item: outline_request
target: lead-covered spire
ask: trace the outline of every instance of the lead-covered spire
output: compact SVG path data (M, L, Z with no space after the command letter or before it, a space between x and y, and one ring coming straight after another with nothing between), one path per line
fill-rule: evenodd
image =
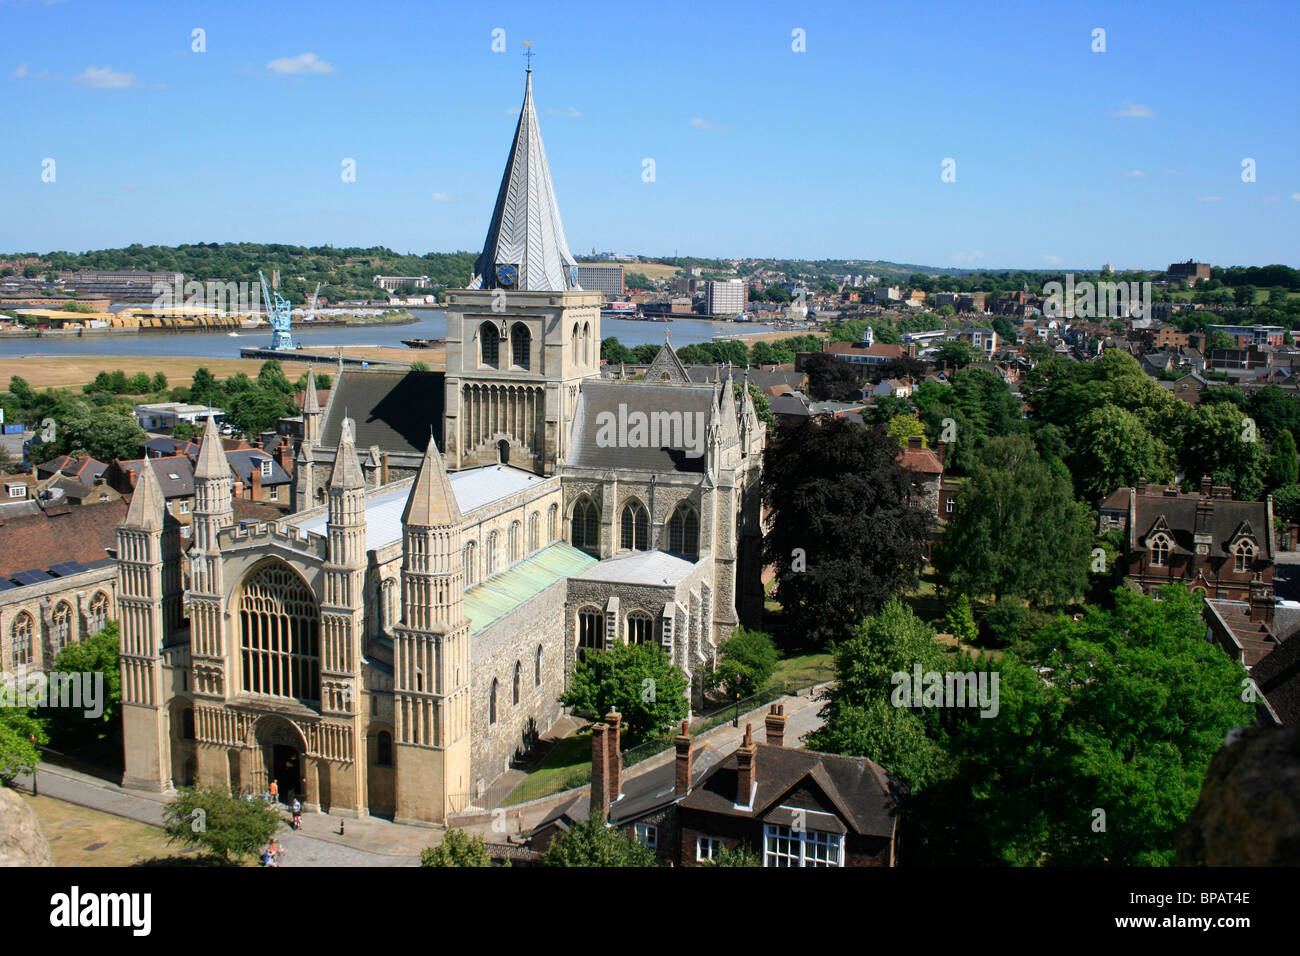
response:
M475 264L475 275L468 289L503 288L522 292L578 290L576 262L568 248L555 196L532 98L531 74L528 70L523 105L482 253Z

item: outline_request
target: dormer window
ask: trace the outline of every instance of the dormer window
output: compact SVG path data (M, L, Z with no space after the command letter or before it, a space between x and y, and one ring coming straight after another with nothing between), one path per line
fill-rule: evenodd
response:
M1169 539L1163 535L1158 535L1150 542L1151 562L1153 566L1168 566L1171 547Z
M1238 572L1249 572L1256 553L1254 545L1249 541L1242 541L1236 547L1234 552L1235 556L1235 570Z
M265 459L260 462L261 474L264 477L270 477L272 474L272 461L269 459Z

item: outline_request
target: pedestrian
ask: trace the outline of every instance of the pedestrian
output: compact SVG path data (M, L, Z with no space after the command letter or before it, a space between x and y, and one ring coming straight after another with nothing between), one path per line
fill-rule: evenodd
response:
M270 784L269 792L270 794L271 802L278 802L278 781L272 780Z
M274 865L277 866L281 865L284 852L282 847L273 839L271 844L272 850L272 855L275 862Z

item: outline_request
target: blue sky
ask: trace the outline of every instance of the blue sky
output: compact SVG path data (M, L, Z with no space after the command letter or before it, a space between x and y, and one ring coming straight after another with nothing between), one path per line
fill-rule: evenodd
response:
M967 4L569 3L234 2L222 3L0 0L0 80L7 134L0 150L0 251L80 250L143 243L250 241L390 247L418 253L480 248L522 97L524 40L533 41L535 98L570 247L646 254L876 259L978 268L1159 267L1190 257L1219 264L1300 264L1300 80L1294 44L1300 17L1296 3L971 3ZM356 160L356 182L341 181L343 159ZM941 182L941 163L955 159L956 182ZM206 53L192 52L193 29L205 30ZM1105 29L1105 53L1093 53L1093 29ZM55 160L55 182L42 182L42 161ZM1241 181L1245 158L1255 160L1256 181ZM491 50L496 29L505 30L506 53ZM645 158L655 160L655 181L641 178ZM792 50L794 30L803 30L806 52Z

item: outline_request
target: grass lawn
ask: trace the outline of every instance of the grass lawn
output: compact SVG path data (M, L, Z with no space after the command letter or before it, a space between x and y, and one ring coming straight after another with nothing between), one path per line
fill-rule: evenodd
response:
M834 678L833 658L829 653L814 652L794 655L780 660L768 685L787 684L794 684L801 687L823 682Z
M132 866L144 860L192 860L198 853L166 843L166 834L159 828L44 796L33 796L19 792L20 797L34 810L50 847L54 866Z
M582 728L557 743L538 768L522 780L506 799L502 805L512 805L563 791L586 783L590 780L591 748L591 736L586 727Z

